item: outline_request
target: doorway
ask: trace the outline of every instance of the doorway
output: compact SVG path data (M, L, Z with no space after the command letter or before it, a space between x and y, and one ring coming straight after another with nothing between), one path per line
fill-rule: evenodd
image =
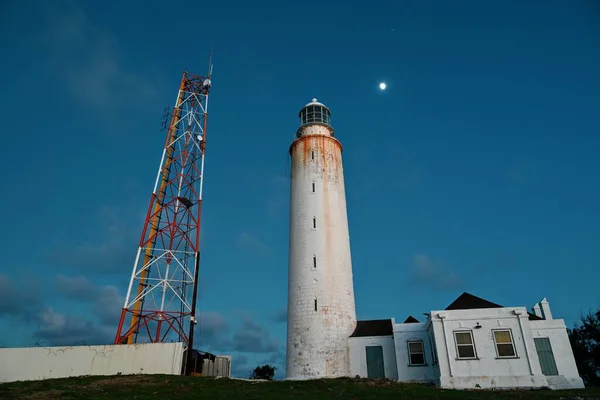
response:
M385 374L383 354L382 346L366 346L367 375L369 379L384 378Z

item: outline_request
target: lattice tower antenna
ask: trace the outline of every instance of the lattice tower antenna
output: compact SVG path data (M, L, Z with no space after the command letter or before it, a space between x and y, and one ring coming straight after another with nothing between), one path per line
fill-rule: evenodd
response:
M152 193L115 339L115 344L126 344L156 342L184 342L184 349L193 348L193 337L196 320L196 304L200 255L200 229L204 174L209 90L211 86L212 56L206 77L190 74L185 70L182 76L176 102L171 114L165 143L154 187ZM190 324L186 334L186 324Z

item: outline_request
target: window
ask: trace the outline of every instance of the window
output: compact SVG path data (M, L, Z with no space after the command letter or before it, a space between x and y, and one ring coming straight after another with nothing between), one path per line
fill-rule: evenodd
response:
M320 123L329 125L331 117L330 113L328 109L322 106L315 105L305 107L300 113L301 125L304 125L314 123Z
M315 190L315 184L316 183L312 182L312 191L314 194Z
M317 311L318 306L317 299L318 298L314 298L314 311Z
M497 354L498 358L516 357L516 353L511 332L511 331L507 329L505 330L493 330L494 341L496 346Z
M316 229L316 217L313 217L313 229Z
M313 257L313 268L317 268L317 259L315 254Z
M311 159L315 160L314 159L314 151L311 151Z
M457 359L471 359L476 358L475 348L474 345L472 333L471 331L461 331L457 332L454 332L455 340L457 351Z
M423 341L408 341L409 361L409 365L425 365L425 357L424 350Z

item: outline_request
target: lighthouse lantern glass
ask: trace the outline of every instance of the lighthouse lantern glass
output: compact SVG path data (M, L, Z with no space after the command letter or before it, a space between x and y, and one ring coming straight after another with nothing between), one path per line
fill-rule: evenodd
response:
M330 111L326 108L322 106L318 105L310 105L303 108L300 114L301 121L301 125L316 123L324 124L330 126Z

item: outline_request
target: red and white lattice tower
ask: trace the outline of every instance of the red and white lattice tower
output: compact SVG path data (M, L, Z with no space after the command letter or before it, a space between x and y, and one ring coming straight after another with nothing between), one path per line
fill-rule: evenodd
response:
M173 341L183 342L185 348L192 348L194 331L199 264L200 224L201 214L208 97L211 81L212 64L205 77L183 73L175 105L172 111L165 144L134 264L130 281L115 339L115 344L124 344Z

